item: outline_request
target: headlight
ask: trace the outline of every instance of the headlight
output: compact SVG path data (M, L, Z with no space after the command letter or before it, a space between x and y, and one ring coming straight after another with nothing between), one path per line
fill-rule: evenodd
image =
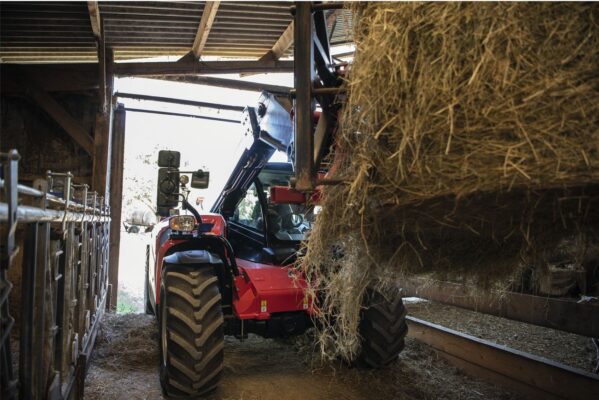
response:
M195 224L195 217L188 215L178 216L173 217L169 220L169 224L170 228L174 231L190 232L194 230Z

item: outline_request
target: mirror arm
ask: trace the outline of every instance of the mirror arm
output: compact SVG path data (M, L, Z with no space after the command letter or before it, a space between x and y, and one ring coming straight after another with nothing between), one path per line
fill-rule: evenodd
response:
M184 209L186 209L191 212L191 213L196 219L199 225L203 224L202 223L202 219L200 215L196 209L188 202L186 197L182 195L180 193L180 196L182 196L182 204Z

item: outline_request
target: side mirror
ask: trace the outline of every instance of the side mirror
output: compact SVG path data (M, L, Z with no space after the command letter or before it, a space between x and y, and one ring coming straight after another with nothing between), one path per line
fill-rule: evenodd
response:
M170 208L176 207L178 205L180 184L179 170L175 168L160 168L158 174L157 197L157 211L160 216L168 216Z
M192 188L199 189L204 189L208 188L209 184L209 171L204 171L200 169L192 173L191 186Z
M176 151L160 150L158 158L158 166L164 168L179 168L180 164L180 152Z

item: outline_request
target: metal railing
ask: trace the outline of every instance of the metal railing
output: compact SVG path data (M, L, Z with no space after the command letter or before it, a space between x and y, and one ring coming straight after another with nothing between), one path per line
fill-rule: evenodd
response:
M2 370L0 394L3 399L63 399L80 396L83 390L85 372L100 320L104 311L108 293L108 263L110 220L110 211L103 198L88 190L88 185L74 185L71 173L55 173L48 171L46 179L35 181L33 187L18 184L18 152L13 150L8 153L0 153L3 174L0 183L0 237L2 242L0 261L0 366ZM20 271L21 275L13 286L8 277ZM11 348L11 341L18 341L18 357L15 342ZM14 299L19 291L21 299Z

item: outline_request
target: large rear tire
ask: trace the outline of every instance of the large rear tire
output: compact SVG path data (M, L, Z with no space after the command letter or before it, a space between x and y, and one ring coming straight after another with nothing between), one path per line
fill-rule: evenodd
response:
M366 297L366 307L362 313L360 325L360 332L362 339L361 351L358 360L358 365L369 368L380 368L387 365L396 360L403 349L405 345L405 338L408 329L407 324L405 319L407 311L399 295L392 299L387 299L378 292L369 292Z
M220 380L223 363L224 333L223 326L223 317L218 280L211 266L199 265L187 266L169 265L164 268L161 282L160 303L160 348L161 352L160 379L164 394L170 397L190 397L203 395L216 388Z

